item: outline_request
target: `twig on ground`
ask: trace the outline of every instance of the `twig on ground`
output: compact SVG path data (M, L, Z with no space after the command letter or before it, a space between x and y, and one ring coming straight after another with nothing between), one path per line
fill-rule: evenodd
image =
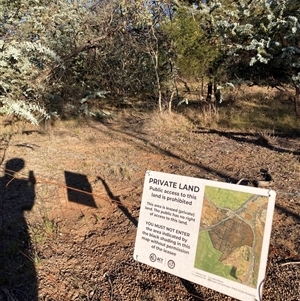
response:
M282 266L283 266L295 264L297 265L300 264L300 261L291 261L283 263L279 264Z
M106 272L104 275L108 282L110 286L111 291L110 293L110 297L112 301L113 299L113 287L111 279L111 276L109 272Z

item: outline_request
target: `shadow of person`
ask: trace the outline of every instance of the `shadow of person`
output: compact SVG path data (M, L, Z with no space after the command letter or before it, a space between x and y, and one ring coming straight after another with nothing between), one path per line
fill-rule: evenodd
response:
M0 301L9 300L15 300L34 301L38 300L36 273L32 254L31 253L31 246L30 237L28 231L28 227L24 215L24 211L31 210L34 204L35 196L35 177L31 170L27 179L21 179L16 173L21 171L25 165L24 159L14 158L6 162L4 175L0 180L0 273Z

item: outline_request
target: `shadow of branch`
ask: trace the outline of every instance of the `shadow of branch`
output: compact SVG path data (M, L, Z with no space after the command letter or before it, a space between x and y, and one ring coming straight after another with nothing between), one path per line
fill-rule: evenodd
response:
M300 221L300 214L294 212L290 210L285 207L281 206L277 204L276 203L275 208L283 213L284 213L291 216L299 221Z
M97 179L101 181L106 191L109 198L116 203L118 207L128 219L132 222L135 227L137 227L138 223L137 219L132 216L128 210L122 203L119 197L114 195L108 185L105 180L98 176Z

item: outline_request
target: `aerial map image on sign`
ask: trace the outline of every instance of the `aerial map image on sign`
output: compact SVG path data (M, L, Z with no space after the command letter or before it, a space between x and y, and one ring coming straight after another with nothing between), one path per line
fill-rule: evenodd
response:
M257 286L265 224L269 197L244 192L231 190L217 187L205 186L201 218L195 260L194 267L196 268L254 288Z

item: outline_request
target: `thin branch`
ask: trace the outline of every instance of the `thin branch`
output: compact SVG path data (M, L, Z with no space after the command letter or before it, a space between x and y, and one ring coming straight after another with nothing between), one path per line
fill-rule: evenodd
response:
M96 43L101 41L105 39L108 35L109 34L105 34L103 35L98 37L90 40L81 46L76 48L74 51L67 55L61 58L62 62L63 63L64 63L75 57L81 53L98 46ZM60 63L61 64L56 64L51 68L39 76L36 80L37 84L39 82L45 81L44 80L51 76L56 69L62 64Z
M83 45L75 49L74 51L67 55L63 57L62 56L62 61L65 62L69 60L74 57L75 57L82 52L86 51L92 48L96 47L96 45L95 44L100 41L101 41L107 37L107 34L103 35L88 41ZM56 65L55 69L57 67Z

